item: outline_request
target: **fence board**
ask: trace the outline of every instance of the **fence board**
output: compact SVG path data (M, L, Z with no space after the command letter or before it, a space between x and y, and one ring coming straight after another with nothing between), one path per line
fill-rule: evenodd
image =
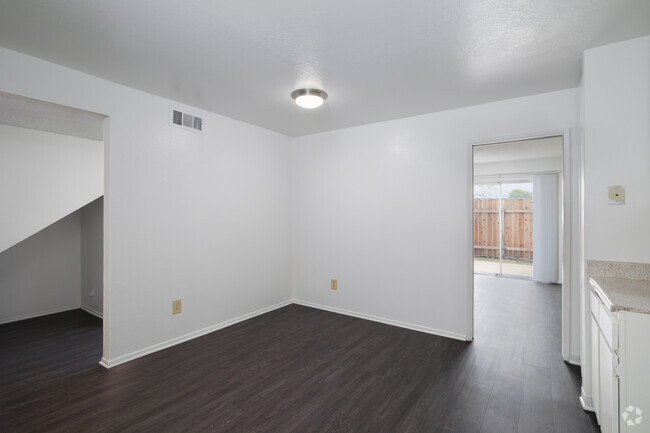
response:
M503 257L511 259L533 260L533 199L502 199L502 210L504 227L503 238ZM475 256L482 257L498 258L501 233L500 224L499 199L474 199L474 240Z

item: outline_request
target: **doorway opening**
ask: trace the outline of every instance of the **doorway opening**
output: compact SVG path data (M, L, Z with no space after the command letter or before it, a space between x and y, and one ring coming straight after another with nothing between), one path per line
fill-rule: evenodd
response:
M106 117L99 114L8 93L0 92L0 197L5 205L0 210L0 347L3 354L3 364L9 373L0 382L0 388L9 393L47 377L53 378L63 370L82 369L96 365L101 359L103 346L104 286L104 126Z
M569 291L565 284L569 279L566 274L569 270L568 234L564 230L569 190L568 185L568 133L515 140L475 144L471 145L471 260L472 272L470 338L474 339L475 323L494 321L507 323L523 311L530 317L538 316L536 328L527 330L533 335L545 335L546 341L558 341L556 349L561 352L564 359L568 360L569 326ZM526 281L507 283L512 279ZM549 329L558 335L546 334Z

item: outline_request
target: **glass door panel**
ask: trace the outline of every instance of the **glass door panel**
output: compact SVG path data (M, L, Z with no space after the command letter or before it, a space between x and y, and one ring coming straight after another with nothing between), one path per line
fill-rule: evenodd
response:
M533 272L533 182L503 182L501 186L501 194L502 224L501 273L505 275L532 278Z
M533 204L533 187L532 182L498 182L494 183L478 183L474 185L474 271L481 274L504 275L528 278L532 278L533 264L533 252L532 248L533 236L532 214Z
M501 268L501 242L502 238L501 233L501 183L483 183L474 185L474 269L475 273L499 275L502 273Z

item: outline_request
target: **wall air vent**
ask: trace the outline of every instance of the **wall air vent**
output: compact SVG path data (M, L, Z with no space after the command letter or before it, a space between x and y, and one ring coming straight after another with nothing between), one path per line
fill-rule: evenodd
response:
M186 129L190 129L194 131L201 132L203 129L203 125L202 118L186 113L177 110L171 109L171 116L170 114L171 125L177 126Z

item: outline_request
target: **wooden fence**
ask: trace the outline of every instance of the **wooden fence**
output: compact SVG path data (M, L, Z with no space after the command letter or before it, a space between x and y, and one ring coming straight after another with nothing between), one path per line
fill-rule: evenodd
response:
M533 257L533 200L528 199L502 199L502 210L504 225L503 235L500 231L499 199L474 199L474 249L476 257L484 257L499 258L499 237L503 236L503 258L532 261Z

